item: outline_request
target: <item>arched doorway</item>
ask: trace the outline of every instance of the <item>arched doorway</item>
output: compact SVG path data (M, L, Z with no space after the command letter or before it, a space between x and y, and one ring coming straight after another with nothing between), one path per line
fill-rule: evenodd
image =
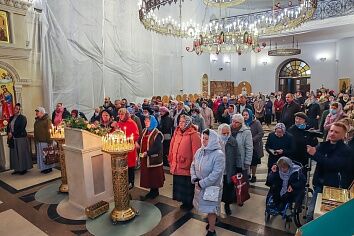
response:
M289 93L295 93L296 91L300 91L305 92L310 91L310 85L311 71L310 67L307 63L299 59L293 58L285 61L278 67L277 76L278 74L277 83L278 91L283 91L284 94Z

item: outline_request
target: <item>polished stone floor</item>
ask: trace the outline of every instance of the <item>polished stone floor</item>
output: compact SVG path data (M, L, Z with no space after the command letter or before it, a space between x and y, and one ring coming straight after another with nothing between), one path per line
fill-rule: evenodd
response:
M50 190L50 185L54 184L58 181L57 174L44 178L35 167L31 172L31 175L20 176L32 179L21 185L22 180L9 180L8 172L4 180L5 173L0 174L0 235L81 235L93 235L86 229L86 220L69 220L58 215L57 208L58 204L48 204L37 201L39 196L46 187ZM242 208L232 204L232 215L227 217L223 211L218 218L216 231L218 236L245 235L293 235L296 229L293 223L289 229L284 227L284 223L280 217L276 217L266 224L264 219L265 199L268 189L264 184L266 176L266 165L267 157L263 157L262 164L258 167L257 182L251 186L250 191L251 195L251 199L246 202ZM172 190L172 177L165 169L166 179L164 187L160 191L160 196L148 202L156 206L161 213L161 220L159 224L149 232L144 235L151 236L164 236L171 235L175 236L200 235L206 235L206 216L198 214L194 209L190 212L183 211L179 207L179 203L171 200ZM138 200L148 192L144 189L136 187L131 190L132 198ZM139 186L139 170L136 173L136 186Z

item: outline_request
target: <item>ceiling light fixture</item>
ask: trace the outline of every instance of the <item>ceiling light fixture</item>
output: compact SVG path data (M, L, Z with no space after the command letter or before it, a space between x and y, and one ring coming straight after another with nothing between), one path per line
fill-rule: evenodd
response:
M292 48L284 48L278 49L276 43L276 49L273 49L272 51L272 44L270 40L270 50L268 52L268 56L290 56L297 55L301 54L301 49L298 48L298 41L295 49L295 39L293 35L293 37Z
M195 52L198 56L204 52L213 53L236 53L241 54L249 51L260 52L266 45L265 43L259 44L259 37L262 36L274 34L295 28L311 18L317 6L317 0L304 0L298 5L292 5L285 8L270 9L265 11L256 12L242 15L231 16L212 20L204 24L204 19L201 24L192 20L186 21L182 21L182 6L185 0L140 0L139 4L139 19L146 29L156 32L160 34L184 38L193 38L193 43L192 47L186 47L187 52ZM179 20L174 19L170 16L162 18L156 14L162 12L167 4L172 6L179 1ZM219 0L203 0L207 7L214 6L220 7L232 2L235 4L243 1Z

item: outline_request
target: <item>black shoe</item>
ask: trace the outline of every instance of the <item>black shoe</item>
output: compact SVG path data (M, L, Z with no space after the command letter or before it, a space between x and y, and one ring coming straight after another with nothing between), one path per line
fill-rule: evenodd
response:
M153 199L155 199L158 195L159 197L159 191L158 190L156 191L149 192L151 193L150 198Z
M256 176L252 176L250 180L251 183L255 183L256 181Z
M209 222L206 226L206 230L210 229L209 228Z
M193 205L183 203L180 207L180 209L184 210L189 211L193 209Z
M207 234L205 235L208 236L216 236L216 231L215 230L212 232L208 230Z
M18 173L21 175L23 175L27 173L27 170L25 170Z
M226 216L227 214L228 216L232 214L230 207L230 205L229 204L225 204L224 208Z
M18 171L14 171L10 174L13 175L21 173Z

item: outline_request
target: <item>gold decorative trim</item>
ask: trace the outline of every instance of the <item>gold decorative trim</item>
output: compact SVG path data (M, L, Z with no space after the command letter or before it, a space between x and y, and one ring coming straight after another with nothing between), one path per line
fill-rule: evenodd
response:
M247 0L203 0L204 4L211 7L220 8L227 8L239 5L245 2Z

